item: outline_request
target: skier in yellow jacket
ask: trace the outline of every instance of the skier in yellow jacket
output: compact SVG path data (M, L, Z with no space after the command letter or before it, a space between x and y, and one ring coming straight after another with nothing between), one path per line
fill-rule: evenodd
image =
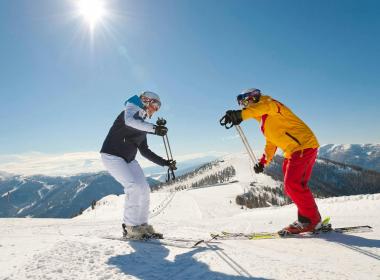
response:
M311 129L286 106L280 102L267 95L262 95L260 90L254 88L245 91L241 94L237 96L237 102L244 108L241 110L230 110L226 112L225 119L226 123L233 125L237 125L246 120L251 118L255 119L260 123L262 131L266 139L265 151L259 162L254 167L255 172L259 173L263 172L265 166L269 165L277 149L280 148L284 153L283 171L284 175L284 189L286 193L292 200L298 208L298 219L294 222L279 232L282 234L295 234L313 231L319 228L321 224L321 217L313 196L307 184L310 178L313 166L316 160L319 144Z

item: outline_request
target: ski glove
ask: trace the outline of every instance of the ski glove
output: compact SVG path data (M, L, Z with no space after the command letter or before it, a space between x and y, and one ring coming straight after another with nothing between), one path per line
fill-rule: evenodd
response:
M226 110L225 119L226 123L232 123L234 125L239 125L242 121L242 111L240 110L228 110L227 112Z
M262 173L264 170L264 164L260 163L258 163L254 165L254 170L256 174Z
M166 162L166 166L170 167L169 168L169 169L174 170L178 169L177 168L176 165L176 161L174 160L167 160Z
M168 128L164 126L160 125L156 125L158 126L154 126L155 132L154 130L154 134L158 135L159 136L165 136L167 134L168 130Z

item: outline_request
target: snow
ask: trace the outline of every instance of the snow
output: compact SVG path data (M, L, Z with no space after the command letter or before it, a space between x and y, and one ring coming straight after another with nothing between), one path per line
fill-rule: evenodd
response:
M44 182L36 180L33 180L36 182L41 184L42 186L42 188L38 190L38 194L41 199L42 199L44 195L43 194L42 192L45 190L51 191L49 190L51 190L56 186L48 184Z
M370 225L374 228L373 232L349 234L328 234L313 238L291 239L222 241L215 243L204 244L200 247L191 249L112 240L101 238L109 235L117 237L121 235L121 218L123 210L124 196L109 195L98 201L94 211L90 207L82 215L72 219L36 219L30 218L0 219L0 279L155 279L341 279L380 279L380 220L378 216L380 209L380 194L370 194L316 200L323 216L331 216L334 226ZM150 223L167 237L199 239L208 239L211 232L228 231L276 231L294 220L296 213L294 205L253 209L242 209L234 203L236 195L241 194L253 178L245 154L225 158L227 164L232 162L236 168L238 182L177 192L165 190L151 194L151 206ZM261 184L273 185L277 183L265 175L255 176L255 181Z
M20 214L24 211L35 206L37 202L38 201L35 201L30 204L22 208L17 211L17 214Z
M12 189L8 191L1 195L1 197L6 197L17 190L18 188L17 187L13 187Z
M73 198L74 199L78 194L79 196L79 193L86 189L86 187L90 184L85 183L80 180L79 179L79 184L78 189L77 189L75 194Z
M329 236L320 238L304 239L241 241L225 241L195 249L189 249L120 242L100 238L109 235L119 236L120 232L120 221L124 196L109 196L100 201L94 211L87 210L83 215L73 219L0 219L0 266L7 269L0 270L0 279L254 279L378 279L380 275L380 222L378 218L380 207L380 194L333 198L317 200L322 213L331 216L335 226L349 226L361 224L368 224L374 226L374 232ZM207 238L209 233L223 230L248 232L253 231L273 231L288 223L295 215L294 205L256 209L244 210L229 201L241 192L241 186L237 183L214 187L178 192L161 192L152 194L152 209L162 209L158 215L152 214L151 223L168 237Z

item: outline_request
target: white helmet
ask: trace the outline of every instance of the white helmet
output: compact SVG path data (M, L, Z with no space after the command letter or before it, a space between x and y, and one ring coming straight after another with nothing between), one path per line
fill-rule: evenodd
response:
M160 97L156 93L149 91L145 91L141 93L140 98L140 99L143 104L145 108L144 109L150 119L153 114L153 113L159 110L161 106L161 104Z
M160 99L159 95L151 91L145 91L141 93L140 98L143 96L149 98L153 99L160 100Z
M154 103L160 107L161 105L161 103L159 95L153 92L149 91L145 91L141 93L140 98L144 106L148 106L153 103Z

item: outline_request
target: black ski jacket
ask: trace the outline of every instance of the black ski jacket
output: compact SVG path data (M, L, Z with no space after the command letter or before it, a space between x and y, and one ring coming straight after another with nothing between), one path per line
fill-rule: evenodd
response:
M142 156L159 165L164 166L167 164L167 161L150 150L147 143L147 138L146 136L147 132L136 129L125 124L124 115L124 110L118 116L114 122L106 138L105 139L100 152L109 154L117 156L122 158L128 163L134 160L136 156L138 149Z

